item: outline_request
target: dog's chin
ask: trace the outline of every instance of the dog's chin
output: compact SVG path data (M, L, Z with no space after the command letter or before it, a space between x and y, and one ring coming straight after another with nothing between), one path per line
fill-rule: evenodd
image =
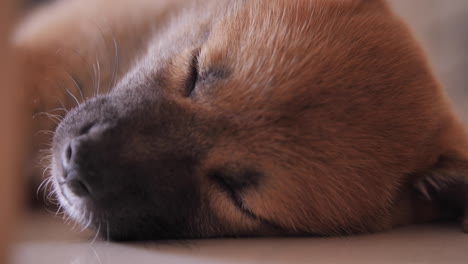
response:
M93 213L88 209L89 205L89 202L82 198L76 197L67 187L61 186L57 182L56 190L58 202L63 209L65 216L80 225L83 226L83 230L92 226L93 218L98 216L93 216Z
M81 231L88 228L95 229L95 224L98 216L94 214L90 207L91 205L89 200L85 198L81 198L76 196L67 186L61 184L59 175L57 175L57 171L53 170L51 176L55 195L60 208L59 207L58 213L63 212L65 218L74 222L82 227Z
M112 240L111 234L109 232L109 221L103 218L102 214L97 214L92 208L92 203L87 199L78 197L75 195L66 187L58 185L56 190L58 202L60 203L60 206L63 210L64 217L69 221L76 223L74 227L79 225L78 231L82 232L86 230L90 230L93 232L95 232L94 239L99 238L105 240Z

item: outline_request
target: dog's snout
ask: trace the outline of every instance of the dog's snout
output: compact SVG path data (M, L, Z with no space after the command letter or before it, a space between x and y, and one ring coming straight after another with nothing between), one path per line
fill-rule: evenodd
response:
M68 142L64 144L65 146L63 149L61 160L62 158L62 164L66 172L72 169L76 166L84 145L89 145L90 141L97 138L102 130L103 129L92 129L95 127L101 127L101 125L89 124L84 126L80 129L78 134L70 139Z
M67 143L65 143L61 154L61 163L63 170L63 182L74 194L80 197L84 197L88 196L97 190L93 185L96 181L90 178L95 174L92 167L93 156L97 151L97 144L104 131L107 129L107 126L102 124L88 124L79 130L75 137L69 139Z

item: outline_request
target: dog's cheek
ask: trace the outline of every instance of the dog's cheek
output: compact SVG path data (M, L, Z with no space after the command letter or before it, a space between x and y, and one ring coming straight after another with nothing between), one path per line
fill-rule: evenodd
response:
M265 220L281 228L284 233L295 234L327 235L359 233L385 229L385 222L388 215L387 211L389 198L393 192L384 186L378 190L369 187L375 183L366 183L364 171L352 173L335 169L324 169L319 172L312 168L307 171L296 170L279 166L269 168L264 165L269 174L255 192L249 192L243 196L244 203L257 217ZM363 188L368 191L363 192Z
M304 186L299 186L291 182L284 184L272 184L266 183L255 192L249 193L243 196L244 201L246 205L252 211L260 218L264 219L280 228L287 233L297 234L310 233L316 233L325 229L325 226L320 223L320 218L324 219L329 218L324 215L320 215L325 211L313 209L311 196L304 192Z

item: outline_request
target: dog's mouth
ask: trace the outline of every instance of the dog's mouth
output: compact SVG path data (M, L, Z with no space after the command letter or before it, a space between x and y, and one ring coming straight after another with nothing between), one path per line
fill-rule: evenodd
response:
M71 219L77 223L82 226L83 230L92 227L93 222L94 218L90 210L88 210L90 205L90 201L79 197L74 194L72 190L68 187L66 182L62 182L54 175L52 175L54 188L54 192L56 196L59 203L59 211L62 209L66 217Z
M111 201L112 199L99 200L100 198L93 197L91 189L86 183L74 182L75 172L68 172L68 178L54 170L53 175L56 195L67 216L82 226L82 230L90 228L102 239L119 241L124 240L152 240L186 238L195 238L229 236L251 236L251 234L219 233L188 233L180 234L169 229L159 234L152 233L148 236L141 235L141 230L134 231L130 228L142 220L133 218L132 214L141 215L150 214L148 210L158 211L164 209L144 207L143 211L138 203L134 201L130 190L125 190L121 193L124 198L119 201ZM225 169L221 170L217 169L210 172L210 178L218 193L241 214L243 218L268 231L264 234L287 234L283 227L271 221L256 214L243 199L245 192L252 191L258 183L259 177L262 177L260 173L254 170L235 170ZM198 221L189 215L184 215L182 221L174 219L180 225L190 225L193 232L193 225L212 225L212 223ZM116 208L130 212L126 215L116 212ZM210 212L202 211L205 216L210 216ZM151 226L143 229L151 231ZM205 229L207 227L199 226L196 228ZM158 213L153 220L160 217ZM167 201L168 205L175 201ZM171 214L164 216L172 218ZM140 204L147 201L140 200Z

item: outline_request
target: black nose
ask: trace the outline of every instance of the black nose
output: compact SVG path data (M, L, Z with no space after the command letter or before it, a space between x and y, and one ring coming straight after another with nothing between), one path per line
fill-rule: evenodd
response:
M91 154L97 150L94 147L97 143L102 132L106 127L102 125L94 124L83 127L75 137L68 141L63 150L61 157L61 162L63 169L63 182L69 189L72 192L79 197L86 197L92 195L96 190L95 181L90 177L94 174L90 165L93 158Z

